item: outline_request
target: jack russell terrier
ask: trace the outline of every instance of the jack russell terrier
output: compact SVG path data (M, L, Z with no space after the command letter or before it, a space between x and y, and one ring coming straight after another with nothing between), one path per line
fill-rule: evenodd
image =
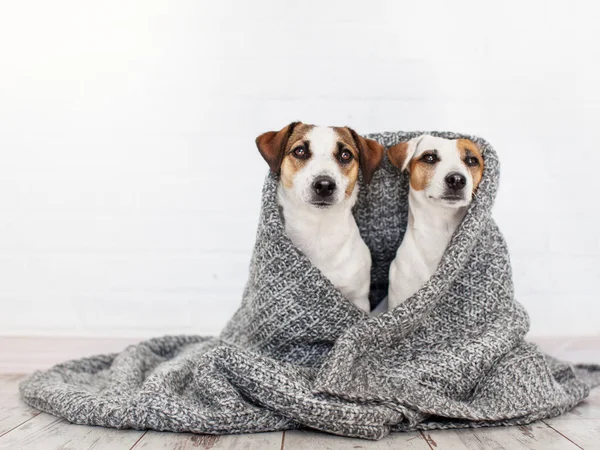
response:
M384 148L375 141L361 137L352 129L345 127L322 127L295 122L278 131L265 132L255 140L260 153L269 165L272 172L280 174L277 196L279 204L282 208L286 232L292 241L350 302L366 312L370 311L369 300L371 260L370 252L360 235L352 211L358 192L357 184L359 168L362 172L364 184L369 183L383 156Z
M388 149L388 157L391 163L401 170L408 170L410 179L408 227L402 242L390 267L388 298L388 309L393 309L413 295L434 273L453 234L465 215L474 194L482 178L484 164L481 153L477 145L468 139L445 139L428 135L423 135L396 145Z

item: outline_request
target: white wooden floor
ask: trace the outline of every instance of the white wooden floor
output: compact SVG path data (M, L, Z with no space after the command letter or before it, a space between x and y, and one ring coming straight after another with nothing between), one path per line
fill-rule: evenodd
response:
M93 449L98 450L217 449L276 450L309 449L420 449L424 450L487 449L501 450L536 449L544 450L561 449L600 449L600 389L595 390L587 400L565 416L522 427L474 429L469 430L397 433L377 442L345 438L309 431L293 431L234 436L209 436L146 431L118 430L70 424L66 421L28 407L19 399L18 384L26 375L0 375L0 449L79 450Z

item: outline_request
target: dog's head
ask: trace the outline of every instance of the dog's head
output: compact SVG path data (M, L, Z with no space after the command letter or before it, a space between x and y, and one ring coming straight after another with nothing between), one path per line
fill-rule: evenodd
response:
M257 147L273 172L281 174L281 185L288 193L301 202L322 208L338 204L347 199L356 199L356 186L359 170L363 172L363 179L366 184L370 182L373 174L382 159L384 151L383 147L375 141L361 137L352 129L345 127L322 127L295 122L278 131L271 131L260 135L256 140Z
M425 200L443 206L459 208L469 205L482 177L484 164L480 149L475 143L467 139L447 139L426 135L422 135L408 141L395 145L388 150L388 157L394 166L409 171L411 192Z

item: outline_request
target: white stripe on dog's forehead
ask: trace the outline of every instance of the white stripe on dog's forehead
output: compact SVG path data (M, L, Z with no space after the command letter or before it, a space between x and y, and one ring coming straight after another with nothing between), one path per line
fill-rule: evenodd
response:
M423 137L419 143L415 152L415 156L417 156L425 151L432 150L437 150L441 153L451 151L458 152L457 140L453 139L447 139L428 135Z
M313 128L307 133L306 138L309 142L309 147L312 154L324 155L328 154L330 155L337 145L339 137L333 128L326 127L320 127L318 126Z

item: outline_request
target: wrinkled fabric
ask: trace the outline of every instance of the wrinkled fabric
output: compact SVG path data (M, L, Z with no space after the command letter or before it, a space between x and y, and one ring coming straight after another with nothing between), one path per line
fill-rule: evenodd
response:
M285 235L281 212L276 201L277 176L270 174L265 181L257 235L241 306L218 337L174 336L155 338L127 348L122 352L66 362L34 375L20 385L23 399L32 406L75 423L120 428L147 429L216 434L245 433L308 427L340 435L376 439L395 431L524 424L566 412L588 395L590 388L600 384L600 366L573 366L543 354L536 346L523 340L529 328L528 314L515 299L509 255L505 241L490 214L499 182L499 161L493 148L481 138L451 133L431 133L446 138L469 137L481 147L485 163L483 179L464 220L455 233L434 275L417 293L393 310L373 318L347 301ZM386 295L389 267L406 229L408 212L408 179L385 158L369 186L361 186L354 213L362 235L373 254L371 304L375 305ZM368 135L388 147L421 134L400 132Z

